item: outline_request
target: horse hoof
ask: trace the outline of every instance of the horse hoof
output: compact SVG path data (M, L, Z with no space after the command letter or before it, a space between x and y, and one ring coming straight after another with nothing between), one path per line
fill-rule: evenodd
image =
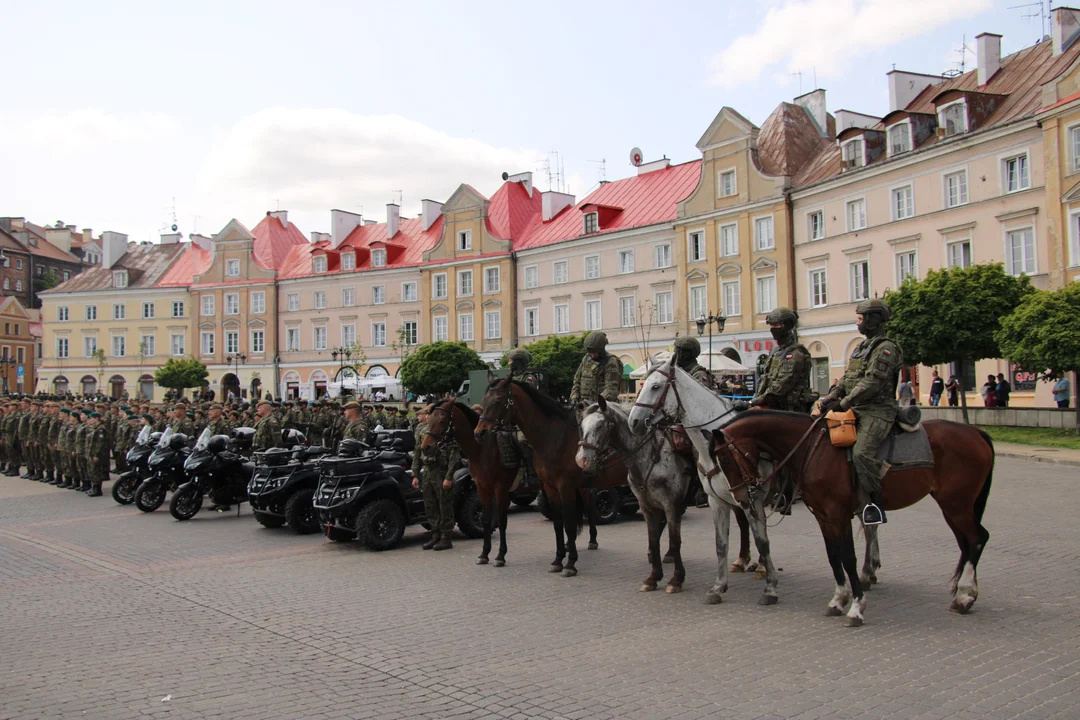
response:
M763 567L757 562L752 562L747 564L745 568L747 572L754 572L763 571Z
M864 620L860 617L849 617L847 620L847 627L862 627Z
M825 617L837 617L843 615L843 610L834 606L828 606L825 612Z
M740 573L745 572L746 569L745 566L737 562L731 565L728 570L731 573Z
M549 573L559 573L563 571L563 566L560 564L552 564L549 568Z
M666 593L671 594L679 593L683 590L681 585L670 584L666 586L665 591Z
M505 565L505 560L497 559L496 559L493 564L494 567L504 567Z
M721 604L722 598L720 594L715 592L707 592L704 597L704 604L712 605Z
M774 605L778 603L778 596L764 594L759 597L758 604L763 606L767 606Z
M764 580L767 575L766 570L759 568L755 573L755 580Z
M577 575L577 570L574 568L565 568L562 572L562 577L573 577Z
M642 584L639 590L641 592L650 592L655 591L657 586L654 584L644 583L646 584Z
M596 542L591 542L587 545L589 550L594 550L598 549L598 543Z
M674 557L670 555L665 555L662 560L663 565L664 564L674 564L675 562Z
M489 560L488 558L484 557L479 557L476 562L477 565L484 565L488 564Z
M974 599L964 603L962 603L956 600L953 600L949 607L950 611L956 612L960 614L968 614L974 602Z

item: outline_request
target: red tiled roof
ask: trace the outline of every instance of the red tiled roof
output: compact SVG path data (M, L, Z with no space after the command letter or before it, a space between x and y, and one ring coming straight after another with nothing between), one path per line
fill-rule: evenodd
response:
M583 229L582 208L587 205L603 205L622 208L622 212L614 216L606 227L602 227L599 234L675 220L677 216L677 203L690 195L698 184L701 171L701 160L685 163L604 184L576 205L565 209L548 222L539 222L539 212L526 234L514 240L514 250L522 250L574 239L584 236Z
M531 197L522 182L505 182L491 198L488 208L487 229L492 236L502 239L518 239L540 213L542 203L541 194L537 189L533 190Z
M212 263L212 254L193 243L189 243L183 252L176 259L156 284L161 287L168 287L187 286L191 284L195 276L207 271Z
M289 222L287 228L278 218L268 214L259 222L251 232L255 239L254 253L257 264L264 269L280 268L294 246L309 245L309 241L294 223Z

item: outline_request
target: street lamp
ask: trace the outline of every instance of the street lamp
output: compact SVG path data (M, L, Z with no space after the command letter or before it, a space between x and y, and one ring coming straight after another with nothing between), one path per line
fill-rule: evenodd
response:
M710 314L707 316L703 313L695 322L697 326L699 338L703 335L707 326L709 334L709 367L711 371L712 359L712 328L714 321L717 327L717 335L723 333L727 318L722 312L718 315L714 315Z
M246 363L247 356L246 353L240 353L226 356L227 365L232 372L238 375L239 366Z
M15 358L11 356L0 358L0 364L4 365L5 388L5 392L10 393L10 369L14 367L18 364Z

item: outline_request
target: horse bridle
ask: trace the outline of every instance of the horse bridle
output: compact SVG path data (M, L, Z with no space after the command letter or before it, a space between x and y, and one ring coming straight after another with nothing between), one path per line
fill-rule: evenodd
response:
M448 421L446 427L439 433L432 432L430 429L425 431L425 435L430 436L436 440L439 446L444 446L452 442L452 435L454 416L452 404L450 410L441 405L437 405L431 410L431 415L440 412L446 413L448 417Z
M511 431L514 429L512 425L504 420L500 417L494 418L489 417L483 413L480 416L480 421L485 421L493 425L493 429L497 432ZM506 400L503 406L501 415L508 414L510 409L513 407L512 388L508 386L506 390Z
M824 415L819 415L787 455L778 463L774 467L771 473L764 479L757 476L754 466L749 454L738 447L735 441L728 437L727 433L721 430L721 434L724 440L723 447L731 455L740 474L741 481L737 486L728 486L732 492L747 486L758 487L766 486L774 480L781 470L791 459L802 446L813 431L824 418ZM804 460L801 475L809 464L826 433L824 427ZM707 474L709 478L722 472L718 460Z
M665 372L660 366L652 371L666 378L664 389L656 402L651 404L635 401L634 407L640 407L652 410L651 414L646 418L646 427L661 426L665 421L669 423L676 422L683 414L683 405L675 379L676 378L675 367L671 366L671 372ZM653 419L657 413L662 411L669 391L674 391L677 406L676 415L673 421L666 418L654 423ZM689 426L683 426L684 431L708 426L722 419L735 411L734 405L717 416L703 423Z

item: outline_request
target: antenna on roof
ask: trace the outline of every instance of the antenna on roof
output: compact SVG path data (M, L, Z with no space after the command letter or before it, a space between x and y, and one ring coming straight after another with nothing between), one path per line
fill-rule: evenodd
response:
M791 76L797 76L799 79L799 95L802 95L802 77L803 73L801 71L797 71L789 74Z
M966 44L966 33L962 37L961 47L956 50L960 55L959 68L952 68L942 73L942 76L947 78L956 77L966 72L966 58L969 53L974 55L974 52Z
M1038 17L1040 21L1040 37L1037 42L1050 35L1050 30L1048 22L1050 0L1043 1L1039 0L1039 2L1035 2L1013 6L1009 6L1007 9L1029 9L1028 13L1022 15L1021 17L1027 19L1032 19ZM1034 10L1037 6L1038 10Z
M587 162L597 165L598 182L602 183L606 182L606 157L599 160L588 160Z
M548 191L554 190L558 192L566 192L564 185L564 180L565 174L563 161L562 161L558 150L550 150L540 170L547 176L548 182Z
M403 204L403 190L393 190L392 193L397 193L399 197L398 198L398 204L400 208ZM362 215L362 210L361 213Z
M167 215L170 219L165 222L159 229L159 232L163 232L168 226L173 233L178 232L178 224L177 219L175 197L173 197L171 205L166 207Z

